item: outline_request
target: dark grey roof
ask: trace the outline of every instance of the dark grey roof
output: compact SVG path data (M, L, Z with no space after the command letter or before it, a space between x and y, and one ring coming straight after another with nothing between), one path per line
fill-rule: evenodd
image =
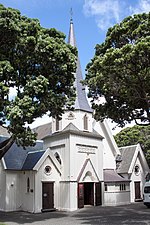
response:
M75 75L75 81L74 85L76 89L76 99L74 107L77 110L82 110L88 112L93 112L93 111L90 106L87 99L85 91L85 87L81 84L82 79L83 81L82 75L80 63L79 56L77 62L77 67ZM76 47L76 41L75 36L73 22L71 18L69 33L68 42L68 43L73 46Z
M65 131L75 131L79 132L80 131L74 124L70 123L62 130Z
M38 160L37 151L42 150L43 150L43 142L41 141L37 141L34 147L30 146L28 146L24 151L23 147L19 146L18 147L16 143L14 143L11 147L6 153L4 156L4 160L6 167L6 169L13 170L22 170L22 168L28 156L28 153L31 152L36 152L36 154L33 154L32 159L34 162ZM0 136L0 143L8 138ZM27 170L27 165L26 168ZM35 156L35 160L34 158ZM29 163L28 164L29 166ZM33 163L32 164L33 166Z
M64 133L68 133L68 132L80 135L85 136L93 137L102 139L105 137L103 137L97 132L93 129L93 132L83 131L79 130L74 124L70 123L61 131L60 131L53 133L52 132L51 128L52 124L50 123L46 124L45 124L33 129L33 131L37 133L38 134L38 138L40 141L40 139L44 140L45 138L53 136L60 135Z
M128 173L133 157L137 147L137 145L133 145L131 146L123 147L119 148L120 152L121 152L122 160L117 170L118 173Z
M99 133L95 132L83 131L78 129L74 124L70 123L61 131L56 132L49 135L42 139L44 140L45 138L54 137L52 136L57 136L68 133L72 134L76 134L76 135L88 137L93 138L102 139L105 137L102 137Z
M117 174L117 172L115 170L111 169L105 169L104 172L104 182L123 182L130 181L126 179Z
M34 132L37 133L37 139L40 140L41 140L45 137L52 134L52 123L50 122L51 123L44 124L33 129Z
M22 167L22 170L32 170L36 164L42 156L43 155L45 151L39 151L35 152L29 152L24 163Z

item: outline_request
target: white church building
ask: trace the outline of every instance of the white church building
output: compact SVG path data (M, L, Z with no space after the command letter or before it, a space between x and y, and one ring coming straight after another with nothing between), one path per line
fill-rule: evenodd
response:
M102 205L104 206L109 205L113 206L123 204L127 204L137 201L142 200L142 191L146 176L149 172L149 168L140 145L129 146L121 148L118 148L106 120L102 123L95 121L93 117L93 111L88 103L85 91L81 83L82 77L79 58L78 57L77 68L75 75L76 99L74 107L74 111L65 111L60 122L53 117L52 122L45 124L34 129L38 134L38 140L34 147L29 147L25 150L14 143L5 155L0 162L0 210L5 211L11 211L22 210L37 213L42 211L59 210L73 211L91 204L93 206ZM73 22L71 18L68 43L75 47L76 45ZM7 134L0 134L0 142L6 139Z

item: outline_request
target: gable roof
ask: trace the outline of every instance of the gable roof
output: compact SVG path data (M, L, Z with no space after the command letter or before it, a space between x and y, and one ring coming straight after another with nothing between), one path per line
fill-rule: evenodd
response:
M53 136L57 136L68 133L73 134L79 135L82 136L94 138L103 139L103 138L99 133L95 132L95 130L92 131L94 132L83 131L78 129L73 123L69 123L63 130L59 131L56 132L51 134L44 137L43 140L46 138L53 137Z
M28 152L28 154L22 167L22 170L32 170L37 163L44 153L46 151L41 150L43 151L32 152Z
M124 178L119 175L118 175L116 171L112 169L105 169L104 172L104 182L129 182L130 180Z
M55 167L59 174L61 175L62 171L61 172L62 168L61 170L62 166L61 165L56 158L53 153L50 149L49 147L48 149L45 149L47 150L42 152L44 152L41 157L40 157L38 161L33 168L33 170L39 170L39 167L40 169L42 163L47 159L45 158L49 158L50 159L52 163Z
M80 131L73 123L69 123L63 130L64 131L75 131L79 132Z
M133 146L128 146L119 148L120 152L121 152L122 160L117 170L118 173L128 173L129 170L135 154L137 147L137 145L131 145Z
M39 155L38 151L41 150L43 150L43 142L41 141L37 141L35 145L36 146L29 146L25 148L27 149L23 149L23 147L19 146L18 147L16 143L14 143L6 153L3 158L3 160L5 164L5 168L9 170L21 170L23 169L23 165L28 169L27 165L28 166L31 167L33 166L33 162L36 163L39 159ZM31 162L31 156L28 154L32 152L36 153L32 155L32 161L33 159L32 165L29 165L29 162ZM4 137L0 136L0 142L1 142L7 139L7 137ZM24 164L25 162L25 166Z
M103 139L103 137L97 132L93 129L93 132L79 130L73 123L69 123L62 131L55 133L52 135L59 134L69 132L73 134L77 134L79 135L93 137L101 139Z
M45 137L52 134L52 122L49 123L45 124L44 124L37 127L33 129L33 132L37 133L37 140L41 140Z

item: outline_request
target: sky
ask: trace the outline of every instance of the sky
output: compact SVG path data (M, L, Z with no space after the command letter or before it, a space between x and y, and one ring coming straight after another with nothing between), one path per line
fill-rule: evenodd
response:
M150 0L1 0L0 3L7 7L14 8L20 10L21 14L31 18L35 18L39 19L42 27L49 28L54 28L66 34L66 42L68 37L70 20L71 15L70 10L72 7L73 15L73 20L76 39L81 65L82 70L83 78L85 77L85 70L86 66L94 56L96 43L97 44L104 42L108 28L112 26L117 23L121 22L127 16L139 13L148 12L150 11Z

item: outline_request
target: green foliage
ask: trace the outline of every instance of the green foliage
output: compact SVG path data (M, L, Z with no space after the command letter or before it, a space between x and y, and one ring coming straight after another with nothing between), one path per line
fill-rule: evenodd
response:
M96 50L95 55L92 60L87 66L87 73L85 82L89 87L89 95L92 99L92 106L95 111L95 119L102 121L106 118L110 118L121 127L134 120L138 124L150 124L150 52L150 14L143 13L125 18L122 22L109 29L107 33L105 42L96 46ZM95 101L101 97L104 97L105 101L101 104Z
M145 154L148 163L150 166L150 126L142 126L134 125L136 126L126 128L122 130L117 134L114 137L117 144L120 147L126 146L133 145L140 143L141 146Z
M0 5L0 80L0 126L4 126L8 122L8 130L19 145L25 146L33 144L36 136L26 124L32 123L37 117L40 117L49 111L49 116L55 116L60 118L65 108L70 107L74 101L75 97L75 92L73 87L74 79L74 74L76 67L77 50L73 47L65 42L65 35L55 29L46 29L42 27L37 19L31 19L21 15L19 11L11 8L6 8L2 5ZM11 88L16 89L16 95L10 98L10 92Z

